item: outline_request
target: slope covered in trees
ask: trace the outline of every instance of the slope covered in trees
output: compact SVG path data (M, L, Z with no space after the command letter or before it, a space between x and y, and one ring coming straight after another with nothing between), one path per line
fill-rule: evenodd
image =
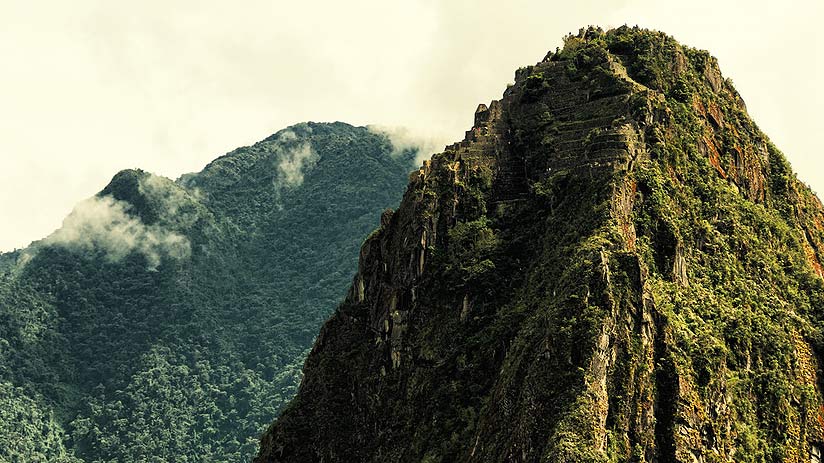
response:
M359 269L347 297L321 331L306 364L300 391L263 438L257 462L728 462L813 462L824 440L821 356L824 352L824 208L748 115L743 101L708 53L686 47L659 32L624 27L606 32L592 27L566 39L564 48L519 71L499 102L479 106L474 125L463 141L432 157L414 177L398 210L361 248Z
M25 249L0 257L0 462L153 461L157 462L248 461L254 454L258 436L297 389L306 352L321 325L343 294L356 268L356 255L363 238L378 225L383 210L399 201L416 153L396 151L385 136L342 123L326 124L307 123L290 127L252 146L240 148L210 163L201 173L185 175L176 182L138 170L120 171L98 195L78 205L59 231Z

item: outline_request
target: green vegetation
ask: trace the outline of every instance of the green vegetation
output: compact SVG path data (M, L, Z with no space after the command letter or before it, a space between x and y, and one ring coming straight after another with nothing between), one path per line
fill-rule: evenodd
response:
M320 325L334 309L355 272L357 251L363 237L378 225L380 213L400 200L415 152L395 153L386 137L342 123L296 125L250 147L241 148L214 161L200 173L184 175L177 183L136 170L119 172L99 196L79 206L60 231L26 249L0 257L0 462L144 461L157 462L249 461L256 449L260 433L298 389L302 364Z
M458 272L465 284L471 285L486 274L495 270L495 264L487 257L495 249L497 242L494 232L489 226L489 221L485 216L470 222L461 222L449 231L450 252L448 270Z
M362 282L328 322L307 361L302 389L263 438L258 462L346 461L473 462L804 462L824 440L820 364L824 349L824 207L794 175L786 160L749 118L740 97L709 54L684 47L663 33L623 26L608 32L591 27L565 39L565 46L534 66L521 68L500 102L501 115L482 128L494 135L469 139L459 148L434 156L430 170L414 181L390 225L365 242L357 282Z

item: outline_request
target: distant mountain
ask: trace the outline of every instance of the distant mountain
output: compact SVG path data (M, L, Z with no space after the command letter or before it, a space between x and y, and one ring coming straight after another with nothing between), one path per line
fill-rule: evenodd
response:
M299 393L263 438L257 462L803 462L819 462L824 435L821 359L824 352L824 208L748 115L742 99L708 53L683 46L663 33L623 26L608 32L593 27L565 38L565 46L535 65L519 69L500 101L478 107L474 125L463 141L434 156L413 177L399 209L361 247L359 270L343 303L325 324L307 360Z
M127 461L178 462L246 462L254 455L258 437L298 388L304 358L321 324L335 308L356 269L357 250L365 236L378 226L382 212L401 199L416 152L395 150L386 136L342 123L306 123L287 128L254 145L238 149L210 163L203 171L174 181L138 170L120 171L98 195L79 204L58 231L24 249L0 257L0 461L22 462Z

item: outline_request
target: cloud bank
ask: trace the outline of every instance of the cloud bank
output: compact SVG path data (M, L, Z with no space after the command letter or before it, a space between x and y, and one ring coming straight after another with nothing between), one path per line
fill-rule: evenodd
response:
M69 215L64 219L62 227L38 243L34 248L46 246L59 246L82 251L102 250L109 261L118 262L135 251L141 254L146 258L148 269L153 270L159 266L164 256L176 259L187 258L190 254L190 243L186 237L155 225L147 226L138 218L128 213L129 204L107 196L99 197L95 196L79 203ZM34 255L28 249L20 262L25 263Z

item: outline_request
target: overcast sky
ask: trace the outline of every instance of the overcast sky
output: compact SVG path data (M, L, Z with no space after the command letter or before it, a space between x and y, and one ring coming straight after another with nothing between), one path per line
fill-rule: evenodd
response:
M23 246L54 231L76 203L98 192L119 169L137 167L173 178L185 172L200 170L208 161L236 147L251 144L288 125L307 120L402 126L419 135L445 143L460 139L471 123L476 104L498 98L518 67L534 63L561 44L562 36L589 24L616 27L626 23L666 31L684 44L710 50L743 96L754 119L788 157L801 178L819 192L824 192L821 132L824 127L824 45L822 0L701 0L529 1L525 0L417 1L226 1L0 0L0 251Z

